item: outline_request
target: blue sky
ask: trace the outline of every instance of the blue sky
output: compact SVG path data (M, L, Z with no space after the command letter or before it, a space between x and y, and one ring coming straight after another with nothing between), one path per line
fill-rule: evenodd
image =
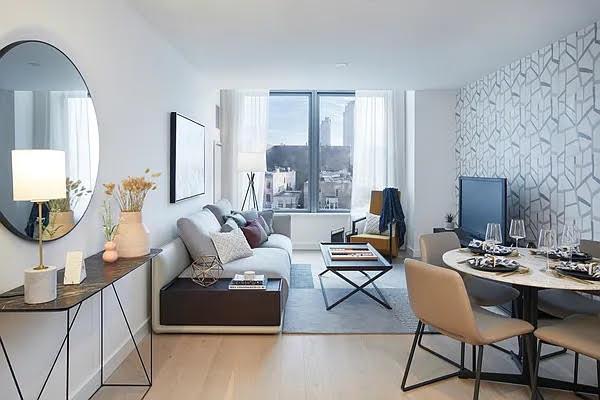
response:
M269 106L269 130L268 145L284 144L291 145L305 145L308 141L308 126L309 98L306 96L299 95L297 96L271 96ZM343 145L343 114L346 104L353 99L353 97L331 96L320 96L320 121L329 116L332 121L332 145Z

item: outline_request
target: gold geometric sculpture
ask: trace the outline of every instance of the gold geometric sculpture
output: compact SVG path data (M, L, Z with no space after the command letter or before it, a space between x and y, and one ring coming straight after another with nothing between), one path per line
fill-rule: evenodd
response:
M201 256L192 263L192 281L204 287L210 286L217 282L222 275L224 270L221 261L215 256Z

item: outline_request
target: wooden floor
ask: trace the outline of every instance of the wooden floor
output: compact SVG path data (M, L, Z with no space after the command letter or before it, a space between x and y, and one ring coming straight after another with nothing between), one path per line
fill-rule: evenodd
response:
M154 386L146 396L147 400L227 399L268 400L317 399L321 400L386 399L468 399L472 397L473 384L471 380L452 379L406 393L399 388L413 335L282 335L262 336L228 335L177 335L158 335L154 337ZM452 368L422 351L417 351L410 379L426 379L438 374L452 372ZM530 398L526 387L482 382L480 399L504 399L517 400ZM542 375L570 380L573 360L570 354L542 362ZM516 372L514 365L505 355L487 347L484 356L484 371ZM113 375L112 380L137 378L142 380L143 374L133 353ZM428 336L424 340L435 348L458 359L459 344L441 336ZM94 399L139 399L143 393L136 389L111 389L105 389ZM595 364L584 358L580 365L580 382L595 385ZM556 391L544 391L545 399L575 399L574 394ZM147 339L141 346L147 351Z

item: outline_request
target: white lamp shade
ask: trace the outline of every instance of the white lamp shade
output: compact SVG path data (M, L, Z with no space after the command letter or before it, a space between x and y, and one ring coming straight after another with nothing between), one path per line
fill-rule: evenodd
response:
M40 202L49 200L66 198L66 185L65 152L56 150L12 150L13 198L16 201L27 201Z
M266 156L265 152L239 152L238 155L238 170L241 172L262 172L266 171Z

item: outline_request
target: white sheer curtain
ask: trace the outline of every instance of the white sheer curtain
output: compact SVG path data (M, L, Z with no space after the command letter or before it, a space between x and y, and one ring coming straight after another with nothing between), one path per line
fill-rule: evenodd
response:
M369 207L371 190L378 190L388 187L399 187L403 164L399 117L396 112L399 110L393 90L358 90L356 93L354 121L354 150L351 213L353 217L364 216Z
M223 196L231 201L234 208L241 208L248 181L246 173L238 171L238 157L240 152L259 152L266 153L268 126L268 112L269 90L221 90L221 127L224 149L223 147L222 186ZM264 173L256 173L255 186L259 207L262 209L264 188Z

